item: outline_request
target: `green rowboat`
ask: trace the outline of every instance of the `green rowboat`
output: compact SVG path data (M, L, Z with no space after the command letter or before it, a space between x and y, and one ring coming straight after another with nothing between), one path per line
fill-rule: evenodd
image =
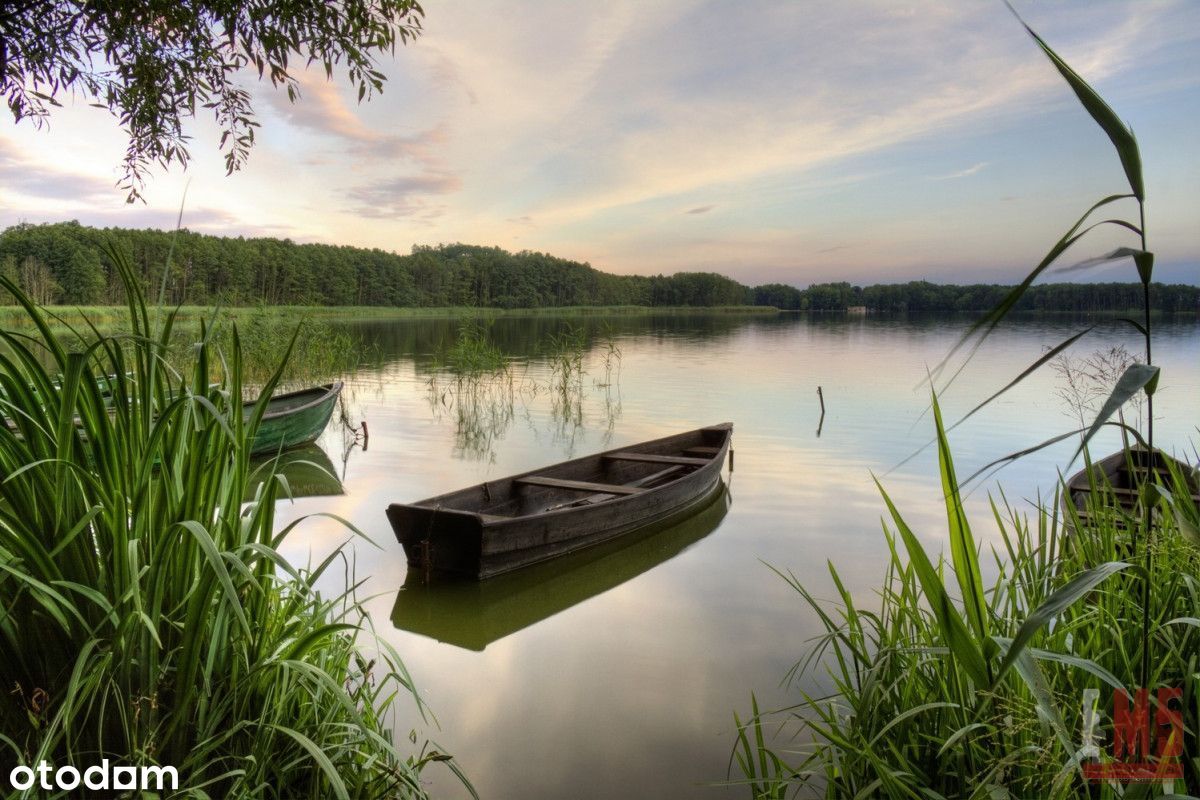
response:
M270 399L265 412L255 433L251 447L251 455L274 453L314 441L323 432L331 417L339 394L343 387L343 382L337 381L332 383L275 396ZM248 402L243 408L244 415L248 418L252 412L253 404Z

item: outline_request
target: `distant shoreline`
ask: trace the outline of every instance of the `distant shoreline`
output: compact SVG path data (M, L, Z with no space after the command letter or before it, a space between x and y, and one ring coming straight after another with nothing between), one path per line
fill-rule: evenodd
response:
M507 309L464 307L302 306L279 305L275 306L183 306L178 308L178 321L193 323L212 318L215 310L222 320L247 320L258 316L320 319L333 322L432 319L559 317L568 318L725 315L762 317L782 315L809 315L822 318L840 317L881 319L920 318L970 319L979 315L979 311L927 312L868 311L780 309L772 306L575 306ZM66 325L75 326L90 322L102 328L127 321L127 307L122 305L61 306L44 306L46 311ZM1115 318L1141 312L1137 309L1084 311L1043 309L1012 311L1009 318L1027 319L1053 317L1096 318ZM19 327L27 317L22 306L0 305L0 327ZM1151 316L1188 319L1200 316L1195 310L1174 312L1154 310ZM175 307L149 306L149 310L164 313L173 311Z
M363 248L308 244L269 238L241 239L178 231L99 229L70 222L41 225L17 224L0 232L0 275L22 287L28 296L48 306L91 307L122 301L125 292L112 265L113 253L126 253L148 299L161 299L166 305L310 308L325 316L327 307L343 308L346 315L462 315L462 308L487 309L487 313L609 314L616 313L677 313L666 309L725 309L749 306L790 310L907 313L967 313L987 311L1006 303L1014 286L997 284L938 284L923 280L861 286L845 281L800 285L773 283L750 286L717 272L679 272L669 275L619 275L545 253L461 244L414 247L409 255ZM1089 312L1142 309L1144 298L1140 282L1045 283L1027 287L1013 311ZM1151 306L1166 312L1200 311L1200 286L1154 283L1151 292Z

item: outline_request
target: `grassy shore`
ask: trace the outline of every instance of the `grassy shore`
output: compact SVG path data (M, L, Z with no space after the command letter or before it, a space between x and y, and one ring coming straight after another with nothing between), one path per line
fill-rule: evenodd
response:
M614 306L582 306L515 309L456 307L305 306L255 306L251 307L222 307L216 311L220 320L239 320L263 315L283 317L293 321L302 317L332 321L374 319L380 320L426 318L436 319L474 317L584 317L725 314L773 315L780 312L777 308L765 306L682 307ZM118 326L127 320L127 310L122 306L51 306L44 309L51 320L75 326L91 323L102 329ZM178 309L177 319L179 323L196 323L213 318L215 308L208 306L183 306ZM0 327L9 328L29 326L28 315L18 306L0 306ZM151 313L175 310L150 306Z
M128 262L113 251L131 297L118 335L57 332L30 302L21 310L30 331L0 330L0 405L9 421L0 431L0 619L0 765L113 765L176 770L180 796L239 798L425 798L422 770L434 763L457 769L449 757L429 747L398 745L393 732L426 712L397 653L374 633L352 590L331 599L315 588L325 569L343 569L340 549L315 566L292 565L278 549L297 522L277 529L274 513L282 488L270 465L253 467L248 447L296 341L290 338L271 354L276 363L250 416L243 415L245 340L234 334L224 346L208 335L192 337L186 367L173 357L172 316L147 310ZM0 276L0 286L20 298L20 289Z

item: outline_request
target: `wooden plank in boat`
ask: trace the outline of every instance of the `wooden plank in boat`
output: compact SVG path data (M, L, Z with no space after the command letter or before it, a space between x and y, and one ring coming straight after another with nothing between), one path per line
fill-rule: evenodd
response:
M683 451L685 454L704 457L712 457L718 454L720 448L716 447L698 446L690 447Z
M602 455L606 459L653 463L699 466L705 466L711 459L677 456L648 454L629 452L616 452Z
M684 470L684 465L675 465L663 470L630 482L625 486L634 487L649 486L654 483ZM565 508L574 508L607 500L613 497L612 493L602 492L546 508L545 511L553 511Z
M645 491L643 488L632 486L561 479L544 476L528 476L515 479L516 483L571 490L610 494L635 494Z

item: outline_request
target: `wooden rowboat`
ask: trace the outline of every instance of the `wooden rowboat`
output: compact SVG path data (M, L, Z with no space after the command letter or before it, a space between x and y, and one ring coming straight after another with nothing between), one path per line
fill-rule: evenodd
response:
M313 442L324 430L332 414L343 383L337 382L274 396L269 401L251 444L251 456L272 455L284 450ZM111 377L98 379L111 413L111 390L107 389ZM13 432L18 432L18 424L5 415L2 422ZM254 406L253 402L243 403L243 418L249 419ZM0 399L8 399L0 392Z
M1062 499L1064 519L1071 520L1071 508L1083 523L1089 522L1093 515L1105 509L1131 511L1138 500L1142 486L1153 474L1161 484L1175 492L1185 488L1195 503L1200 504L1200 471L1159 451L1151 455L1149 451L1139 446L1114 453L1080 471L1068 479ZM1172 469L1183 478L1186 487L1176 487L1172 473ZM1119 525L1121 514L1114 514L1114 519Z
M561 463L538 470L488 482L411 504L391 504L386 513L399 542L403 545L409 565L428 575L434 572L458 574L481 580L604 542L631 531L678 522L709 500L730 451L732 423L725 423Z
M337 381L332 383L271 397L255 434L251 447L251 455L274 453L314 441L324 430L330 419L344 383ZM243 413L248 418L252 412L253 402L243 405Z
M419 569L410 569L393 605L391 620L396 628L479 652L495 641L543 621L651 571L690 548L716 530L724 518L731 502L730 492L721 480L693 514L673 525L634 532L593 547L483 581L454 579L427 581Z

